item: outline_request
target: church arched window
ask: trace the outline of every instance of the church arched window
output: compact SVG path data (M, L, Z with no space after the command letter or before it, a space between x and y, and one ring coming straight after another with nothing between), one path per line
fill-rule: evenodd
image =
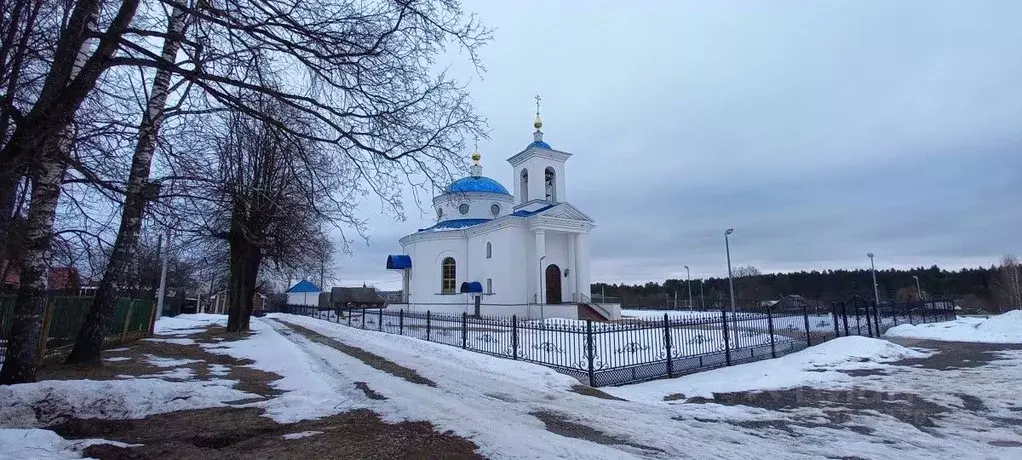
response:
M490 242L487 242L486 245L486 257L487 259L492 258L492 246Z
M521 202L523 203L529 200L528 195L528 173L527 169L523 169L521 173L520 184L520 188Z
M454 258L450 257L447 257L442 260L441 269L441 294L454 294L456 291L456 263Z
M545 191L546 197L544 198L548 201L557 201L556 192L556 173L552 167L547 167L545 170Z

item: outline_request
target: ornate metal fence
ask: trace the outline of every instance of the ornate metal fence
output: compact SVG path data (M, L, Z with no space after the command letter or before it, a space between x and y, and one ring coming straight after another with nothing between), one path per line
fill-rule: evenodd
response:
M955 306L951 301L933 301L877 305L863 300L833 303L830 312L811 313L805 308L800 311L731 312L727 311L676 312L609 323L563 319L527 320L516 317L477 317L466 314L438 314L382 310L332 310L301 306L286 306L284 312L309 316L358 328L408 336L500 357L542 364L594 386L615 385L682 375L725 366L781 356L840 336L855 335L878 337L896 324L932 322L953 319Z

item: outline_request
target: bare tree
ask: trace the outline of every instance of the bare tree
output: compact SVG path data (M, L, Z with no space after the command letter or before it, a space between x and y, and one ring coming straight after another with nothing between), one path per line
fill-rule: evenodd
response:
M760 282L759 278L763 273L755 267L751 266L738 267L733 270L733 274L736 293L736 297L741 301L766 300L770 293L766 290L764 285Z
M1006 306L1009 310L1022 307L1022 265L1014 254L1007 254L1002 259L997 271L997 275L994 281L994 293L1001 312Z
M128 262L141 230L144 211L147 203L157 197L156 186L149 181L152 161L157 145L157 138L164 119L165 109L171 82L170 68L161 68L156 71L146 108L138 128L138 139L133 155L119 229L109 260L92 302L88 316L79 332L74 346L67 359L67 363L88 363L99 365L106 324L115 311L118 284L124 277ZM167 30L161 57L166 62L173 62L179 49L185 26L185 15L181 9L173 8L167 19Z
M278 267L294 268L318 262L320 254L330 248L320 232L320 224L327 216L357 225L345 200L336 200L338 191L343 191L343 172L334 167L329 148L290 133L309 123L293 111L269 101L260 113L278 113L278 122L268 123L234 111L226 115L224 121L225 132L217 147L216 176L205 187L211 200L206 201L207 230L210 236L225 240L229 248L230 274L228 293L230 301L228 331L247 330L252 297L256 291L259 268L268 262ZM281 123L297 125L284 129L277 127Z

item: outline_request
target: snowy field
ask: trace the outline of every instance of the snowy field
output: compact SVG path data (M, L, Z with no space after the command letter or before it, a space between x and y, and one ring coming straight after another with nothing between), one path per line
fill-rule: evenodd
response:
M1014 310L1003 314L987 318L969 317L963 317L953 321L932 324L902 325L892 328L886 332L886 336L920 339L967 342L996 343L1022 343L1022 310Z
M229 380L170 382L156 377L110 381L55 381L0 387L0 458L79 458L83 447L98 440L66 440L44 428L53 421L40 418L30 407L53 403L71 408L78 417L128 419L175 410L223 406L227 402L256 397L256 401L238 407L257 407L277 422L313 419L356 409L370 409L389 422L423 420L477 443L481 456L498 459L584 459L745 458L767 456L773 459L866 458L928 459L939 458L985 459L1020 458L1022 451L1017 424L1019 405L1015 392L1005 390L1022 381L1022 350L1006 349L985 354L989 365L950 368L925 362L942 357L941 351L906 348L880 339L845 337L779 358L676 378L603 389L622 400L605 399L572 391L579 381L542 366L490 356L413 338L356 329L303 316L274 314L252 320L253 336L240 341L203 345L208 350L254 361L251 366L285 376L271 385L285 393L266 399L237 390ZM357 358L298 333L293 324L417 372L436 386L413 382L372 367ZM194 319L186 316L158 326L161 339L175 339L184 332L222 321L223 317ZM738 403L717 394L746 391L748 402ZM371 399L353 384L360 381L386 399ZM975 342L983 341L989 329L969 326ZM1018 326L1022 319L1014 314L1001 322ZM859 407L864 400L876 407Z

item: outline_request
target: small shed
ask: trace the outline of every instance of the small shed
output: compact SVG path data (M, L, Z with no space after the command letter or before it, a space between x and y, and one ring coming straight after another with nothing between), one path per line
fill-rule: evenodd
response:
M319 302L319 295L322 291L319 287L307 280L302 280L297 283L286 291L288 305L297 305L318 306Z
M386 305L386 301L378 294L374 288L362 287L335 287L331 289L330 298L330 303L335 307L343 308L347 309L352 308L360 309L371 308L382 308Z

